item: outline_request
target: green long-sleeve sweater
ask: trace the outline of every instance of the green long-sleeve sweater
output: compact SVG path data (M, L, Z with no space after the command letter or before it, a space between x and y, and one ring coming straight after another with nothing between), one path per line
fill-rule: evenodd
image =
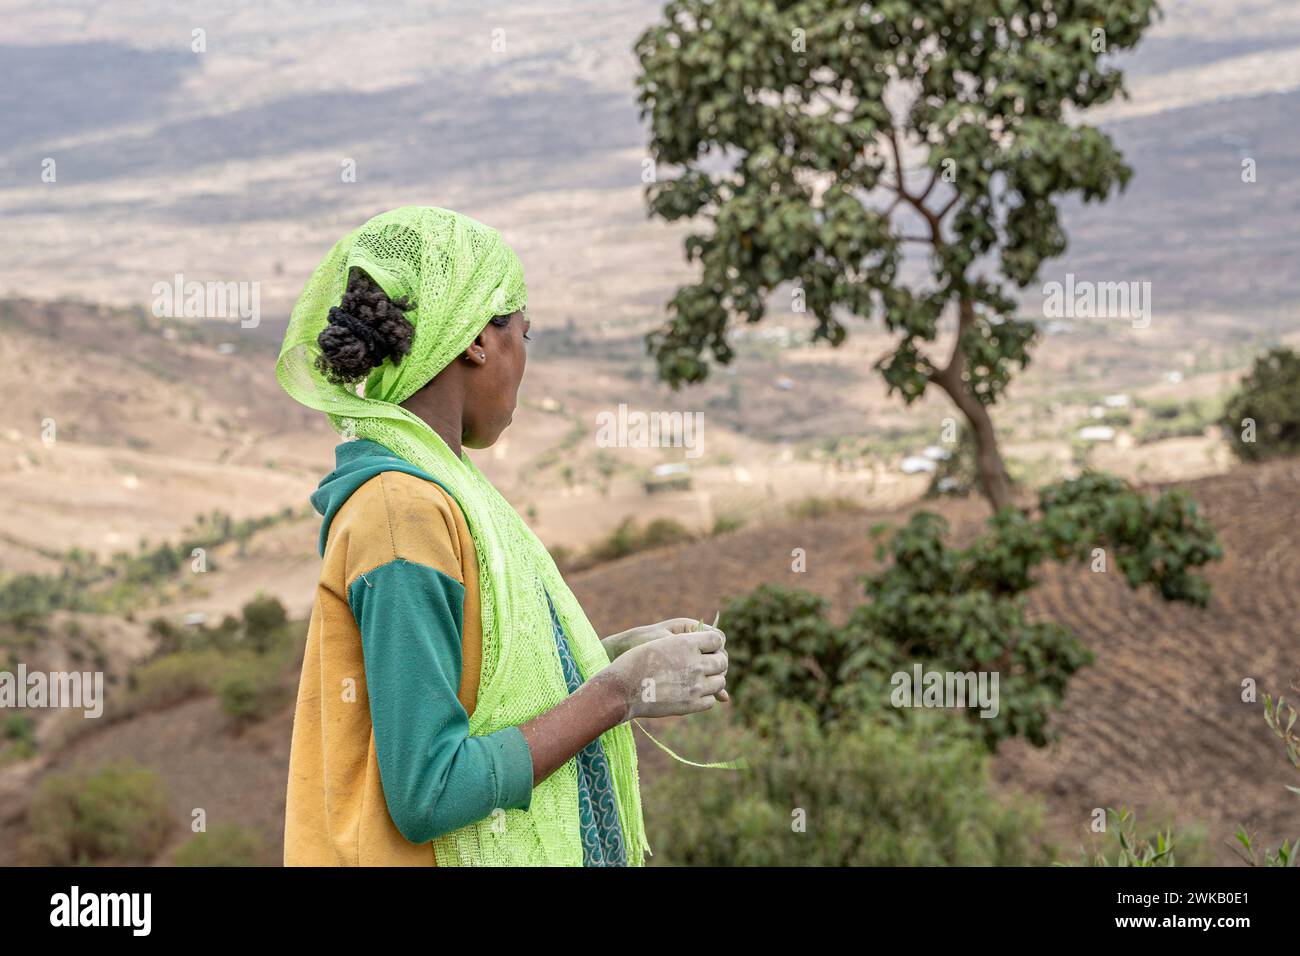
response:
M533 769L529 747L517 726L479 737L468 736L468 719L476 701L481 655L477 559L465 520L454 500L434 479L375 443L357 440L337 447L337 468L322 481L311 501L323 517L320 546L324 562L309 632L295 720L286 815L286 864L340 863L434 865L430 839L503 810L530 806Z

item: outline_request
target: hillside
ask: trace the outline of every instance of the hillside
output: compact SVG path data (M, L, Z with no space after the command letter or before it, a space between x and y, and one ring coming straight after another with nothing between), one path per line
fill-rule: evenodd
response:
M1207 611L1171 606L1129 591L1118 578L1081 569L1049 568L1030 602L1035 610L1070 624L1097 655L1095 665L1076 676L1055 726L1061 741L1041 751L1016 742L1004 747L993 765L999 786L1026 790L1047 802L1051 831L1066 848L1079 844L1092 807L1125 804L1151 815L1170 814L1183 824L1204 823L1217 861L1234 861L1226 843L1240 821L1274 844L1300 831L1295 797L1283 788L1288 766L1262 720L1260 706L1240 703L1240 681L1251 676L1265 693L1300 687L1293 622L1300 611L1300 582L1291 529L1300 517L1300 462L1244 468L1186 484L1219 530L1227 557L1209 570L1215 596ZM280 839L295 673L284 673L285 704L268 719L236 735L222 729L218 703L207 696L86 731L61 750L0 771L0 865L14 862L27 794L44 773L127 755L158 770L170 787L177 816L185 820L194 806L206 808L211 822L232 820L259 827L271 842ZM857 576L875 565L867 529L881 521L902 522L907 511L861 513L751 528L676 547L630 557L575 576L572 585L600 634L673 615L711 615L724 599L769 580L808 588L829 597L841 615L858 599ZM970 501L941 504L959 535L971 533L984 516L981 506ZM641 738L646 773L692 772L666 761ZM808 572L798 575L789 572L790 548L808 550Z

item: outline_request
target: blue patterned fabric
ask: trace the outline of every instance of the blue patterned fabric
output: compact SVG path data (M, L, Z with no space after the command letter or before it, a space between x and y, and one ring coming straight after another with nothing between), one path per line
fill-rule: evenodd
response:
M579 774L579 814L585 866L627 866L627 859L611 774L601 742L599 737L576 755ZM570 651L563 628L552 603L550 609L554 633L569 694L576 692L582 684L582 678Z

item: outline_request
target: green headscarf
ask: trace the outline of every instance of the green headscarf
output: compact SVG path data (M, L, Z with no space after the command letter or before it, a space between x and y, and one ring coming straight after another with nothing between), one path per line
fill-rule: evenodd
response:
M492 317L524 308L527 298L520 261L496 231L462 214L433 207L403 207L377 216L338 242L315 270L293 310L277 366L277 380L296 401L327 413L341 435L373 440L437 478L459 502L474 540L479 563L483 636L483 660L478 700L468 728L474 736L525 723L568 696L545 596L549 592L584 681L610 662L599 639L542 543L463 451L459 459L432 427L398 405L419 390L468 347ZM504 811L433 841L438 865L582 864L576 759L572 759L534 789L529 811ZM408 298L414 335L410 352L395 365L388 359L368 377L362 395L354 388L329 382L316 367L318 335L326 327L329 310L340 303L352 268L365 270L392 299ZM629 726L623 723L601 736L612 773L629 862L639 866L649 848L644 836L635 747Z

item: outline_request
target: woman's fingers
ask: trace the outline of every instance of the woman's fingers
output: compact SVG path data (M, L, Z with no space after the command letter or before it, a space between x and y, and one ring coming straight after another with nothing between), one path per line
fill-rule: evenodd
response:
M710 654L722 649L725 644L725 638L721 631L708 627L690 635L695 645L702 653Z
M726 682L723 674L706 677L700 684L700 696L713 696L724 690Z
M721 674L725 674L728 668L729 662L727 654L721 650L716 652L703 655L703 668L702 673L708 675Z

